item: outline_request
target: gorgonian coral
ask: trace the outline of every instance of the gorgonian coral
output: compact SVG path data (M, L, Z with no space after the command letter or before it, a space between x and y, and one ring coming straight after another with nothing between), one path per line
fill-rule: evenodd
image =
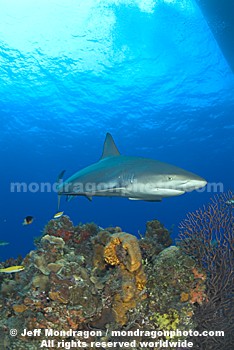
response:
M199 341L201 348L212 349L220 348L231 349L231 338L234 331L233 321L234 313L233 289L234 283L234 217L232 201L233 193L229 192L226 194L222 194L214 197L208 205L192 213L188 214L186 219L180 225L179 245L184 252L194 258L199 266L205 269L207 277L206 282L206 290L207 302L198 306L195 315L199 330L223 330L225 333L225 338L204 338L203 345L200 338Z

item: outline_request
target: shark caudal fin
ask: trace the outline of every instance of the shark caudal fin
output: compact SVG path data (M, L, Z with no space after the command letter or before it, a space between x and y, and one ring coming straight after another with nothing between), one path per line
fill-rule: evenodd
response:
M66 170L64 170L60 172L56 180L56 185L57 183L56 188L58 188L58 187L63 181L63 177Z
M106 136L103 148L103 150L102 154L101 159L103 159L107 157L120 156L120 153L117 148L113 139L113 138L110 133L107 133Z

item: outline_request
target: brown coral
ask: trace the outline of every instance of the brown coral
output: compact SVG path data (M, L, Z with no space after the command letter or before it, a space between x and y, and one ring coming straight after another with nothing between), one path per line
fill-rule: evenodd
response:
M115 265L123 264L128 271L132 272L137 270L141 266L142 260L141 254L137 239L136 237L128 233L120 232L121 233L116 233L112 235L110 241L106 246L104 250L104 256L105 260L108 264Z
M68 296L64 294L59 291L51 291L50 293L49 291L49 296L51 300L57 301L61 303L66 304L69 302L69 296Z
M183 302L187 302L189 299L189 293L183 292L182 292L180 296L180 301Z
M15 304L14 306L13 304L13 310L18 313L21 313L27 310L27 307L23 304L18 304L20 305Z
M38 288L38 289L43 291L47 289L49 282L49 277L45 275L35 275L32 280L32 283L33 287Z
M146 277L142 265L142 258L137 238L130 234L122 232L114 233L110 238L104 249L104 258L107 263L113 266L120 266L121 286L121 293L116 293L114 297L113 308L116 320L119 324L126 324L128 319L127 314L128 311L136 306L137 302L141 301L142 295L139 293L144 289L146 282Z

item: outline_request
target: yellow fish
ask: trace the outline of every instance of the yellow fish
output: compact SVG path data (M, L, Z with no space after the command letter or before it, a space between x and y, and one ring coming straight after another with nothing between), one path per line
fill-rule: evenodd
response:
M0 268L0 272L7 273L12 273L21 271L25 269L25 267L23 266L13 266L5 268Z
M59 218L63 215L64 211L60 211L62 212L58 212L52 217L55 219Z

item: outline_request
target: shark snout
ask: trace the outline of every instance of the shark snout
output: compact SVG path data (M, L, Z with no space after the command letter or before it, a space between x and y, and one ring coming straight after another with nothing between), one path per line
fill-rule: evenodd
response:
M178 188L182 189L186 192L192 191L198 189L205 187L207 185L207 181L205 179L198 177L199 178L189 179L188 179L182 182L178 187Z

